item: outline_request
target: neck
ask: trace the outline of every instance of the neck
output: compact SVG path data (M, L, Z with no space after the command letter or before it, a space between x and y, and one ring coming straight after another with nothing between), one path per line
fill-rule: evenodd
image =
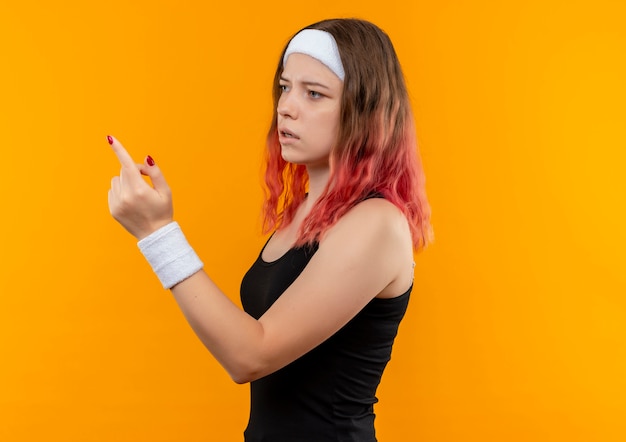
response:
M328 166L323 167L308 167L307 171L309 179L309 183L308 196L306 200L307 212L309 211L320 196L324 190L328 182L330 172Z

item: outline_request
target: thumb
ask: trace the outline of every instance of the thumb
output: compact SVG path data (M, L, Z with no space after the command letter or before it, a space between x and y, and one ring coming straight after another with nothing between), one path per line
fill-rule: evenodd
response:
M148 155L145 159L143 164L139 167L141 174L149 177L152 183L154 188L159 194L169 196L170 194L170 189L160 169L156 164L151 156Z

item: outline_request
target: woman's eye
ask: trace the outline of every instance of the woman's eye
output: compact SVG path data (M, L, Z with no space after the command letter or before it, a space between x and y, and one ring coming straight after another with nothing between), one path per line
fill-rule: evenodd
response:
M309 96L312 98L320 98L323 96L319 92L311 90L309 92Z
M279 86L279 90L282 92L286 92L288 90L288 86L283 84L280 84Z

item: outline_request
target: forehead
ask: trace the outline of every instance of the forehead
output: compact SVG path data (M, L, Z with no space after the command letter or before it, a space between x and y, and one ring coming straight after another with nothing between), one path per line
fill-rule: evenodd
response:
M332 84L329 85L340 85L343 83L335 73L319 60L308 55L300 53L291 53L287 59L283 71L282 76L287 79L296 81L301 80L305 77L307 79L324 80Z

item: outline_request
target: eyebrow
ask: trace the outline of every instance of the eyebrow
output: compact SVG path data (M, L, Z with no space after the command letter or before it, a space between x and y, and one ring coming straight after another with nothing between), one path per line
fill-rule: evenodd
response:
M320 87L329 90L330 88L326 85L318 82L312 81L305 81L307 80L299 82L302 84L309 87L313 86L314 87ZM280 78L281 81L289 82L290 83L292 81L282 76Z

